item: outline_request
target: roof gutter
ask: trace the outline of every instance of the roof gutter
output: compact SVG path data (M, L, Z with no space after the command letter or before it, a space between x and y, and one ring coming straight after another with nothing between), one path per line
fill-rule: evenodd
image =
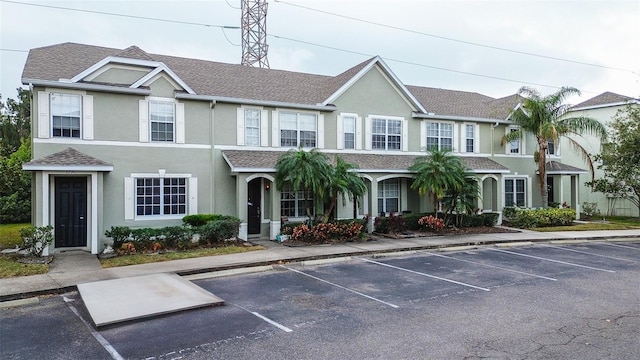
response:
M77 89L94 91L119 93L139 95L150 95L152 90L144 89L134 89L126 87L120 87L97 84L66 82L48 80L44 80L25 78L20 79L24 85L51 87L73 89Z
M576 111L581 111L593 109L612 107L629 105L634 104L640 104L640 100L633 99L629 99L631 100L620 102L610 103L597 105L578 107L573 107L569 109L569 112Z
M334 105L317 105L293 103L274 101L267 101L251 99L215 96L207 95L200 95L179 93L175 95L177 99L205 101L237 104L274 107L280 107L302 109L308 110L327 111L332 112L338 109Z
M487 123L498 124L508 124L512 123L508 120L496 119L473 117L458 116L444 115L439 115L431 113L428 114L422 113L413 112L412 115L413 118L427 119L440 120L447 120L456 121L454 120L463 121L467 121Z

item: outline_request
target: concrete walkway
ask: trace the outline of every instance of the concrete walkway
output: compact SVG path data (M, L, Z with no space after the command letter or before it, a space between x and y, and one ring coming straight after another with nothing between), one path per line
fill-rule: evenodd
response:
M222 255L102 269L96 256L80 251L70 251L55 254L50 270L47 274L0 279L0 302L47 294L58 293L77 290L76 285L102 280L132 277L162 273L173 273L181 275L188 275L272 264L348 256L360 256L376 253L440 248L445 247L490 245L498 243L519 242L573 241L602 241L628 239L636 239L640 242L640 229L635 230L542 232L524 231L516 233L507 233L468 235L437 236L418 238L396 239L379 238L375 241L296 247L289 247L270 241L256 241L261 245L266 246L265 250L226 255Z

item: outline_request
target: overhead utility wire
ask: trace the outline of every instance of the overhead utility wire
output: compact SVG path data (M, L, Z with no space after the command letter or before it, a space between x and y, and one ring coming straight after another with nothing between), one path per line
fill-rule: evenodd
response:
M406 32L440 39L474 46L487 48L495 50L548 59L596 67L626 72L635 73L633 70L585 62L533 53L505 48L479 43L463 40L448 37L419 31L400 27L381 23L326 11L301 5L289 3L284 1L275 0L276 3L281 3L287 5L338 17L369 24Z
M427 68L473 76L486 78L522 84L540 86L559 89L563 86L549 85L505 78L462 71L439 67L423 64L381 56L385 60L411 65ZM276 35L266 35L268 36L289 41L301 43L318 47L364 56L371 57L376 56L371 54L329 46L280 36ZM590 91L582 91L589 93Z
M131 15L88 10L47 5L26 3L22 2L6 0L0 0L0 2L13 3L18 4L73 11L99 14L103 15L118 16L122 17L174 23L210 27L218 27L222 29L240 29L240 27L208 24L175 20ZM422 64L402 60L383 57L386 60L411 65L438 70L492 79L515 83L555 88L561 88L561 86L535 83L526 81L516 80L481 74L461 71ZM309 45L369 57L373 57L374 55L315 43L276 35L268 35L268 36L280 39ZM28 51L22 50L7 50L10 51ZM583 92L589 93L592 91L584 91Z
M24 5L55 9L97 14L130 18L147 20L158 21L188 25L202 26L209 27L215 27L223 29L240 29L240 26L231 26L211 24L184 21L167 19L148 17L124 14L114 13L92 10L72 8L49 5L29 3L15 1L5 0L0 0L2 2Z

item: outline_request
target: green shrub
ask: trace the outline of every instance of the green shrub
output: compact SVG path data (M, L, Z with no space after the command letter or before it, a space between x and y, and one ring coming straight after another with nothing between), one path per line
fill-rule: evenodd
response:
M31 218L31 206L30 199L26 199L18 193L14 193L7 196L0 196L0 223L4 224L7 223L20 223L29 222Z
M31 255L40 257L47 246L53 242L53 232L52 234L53 227L49 225L42 227L36 227L32 226L21 229L20 233L23 239L23 243L22 248L28 251Z
M199 241L201 245L212 245L221 243L228 239L237 237L240 223L239 219L235 218L231 219L227 219L211 221L207 223L199 228L200 237Z
M224 220L240 220L237 218L229 215L215 214L197 214L193 215L189 215L185 216L182 220L184 224L189 225L196 228L204 225L211 221Z
M576 213L574 209L566 208L548 208L546 209L517 209L516 214L510 220L511 225L518 228L531 228L538 227L561 226L567 226L572 224L575 219Z
M511 206L507 206L509 207L504 207L502 212L504 220L510 221L516 216L518 209L517 207Z
M105 231L105 235L113 240L112 248L116 250L121 248L123 243L128 240L131 235L132 230L128 227L124 226L115 226L117 227L112 226L109 230Z
M496 226L499 218L499 213L489 212L485 213L483 213L480 215L483 219L483 225L485 226L489 226L491 227Z
M161 230L164 246L168 248L187 249L191 247L193 234L191 229L187 227L181 226L174 226L172 227L166 227Z
M599 214L600 213L598 209L597 208L597 203L593 202L583 202L582 205L582 209L581 214L583 218L588 220L589 219L594 216Z

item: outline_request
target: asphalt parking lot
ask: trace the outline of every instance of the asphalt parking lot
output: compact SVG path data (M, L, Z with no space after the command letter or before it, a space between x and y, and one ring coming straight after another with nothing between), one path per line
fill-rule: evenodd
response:
M89 322L89 317L77 293L42 298L40 304L1 310L0 335L0 359L283 359L409 358L413 359L486 358L530 359L545 358L585 359L640 359L640 242L608 242L568 245L538 244L524 247L494 247L448 252L422 252L383 257L363 257L325 265L307 266L288 264L268 272L200 280L195 283L225 300L224 306L199 309L96 330Z

